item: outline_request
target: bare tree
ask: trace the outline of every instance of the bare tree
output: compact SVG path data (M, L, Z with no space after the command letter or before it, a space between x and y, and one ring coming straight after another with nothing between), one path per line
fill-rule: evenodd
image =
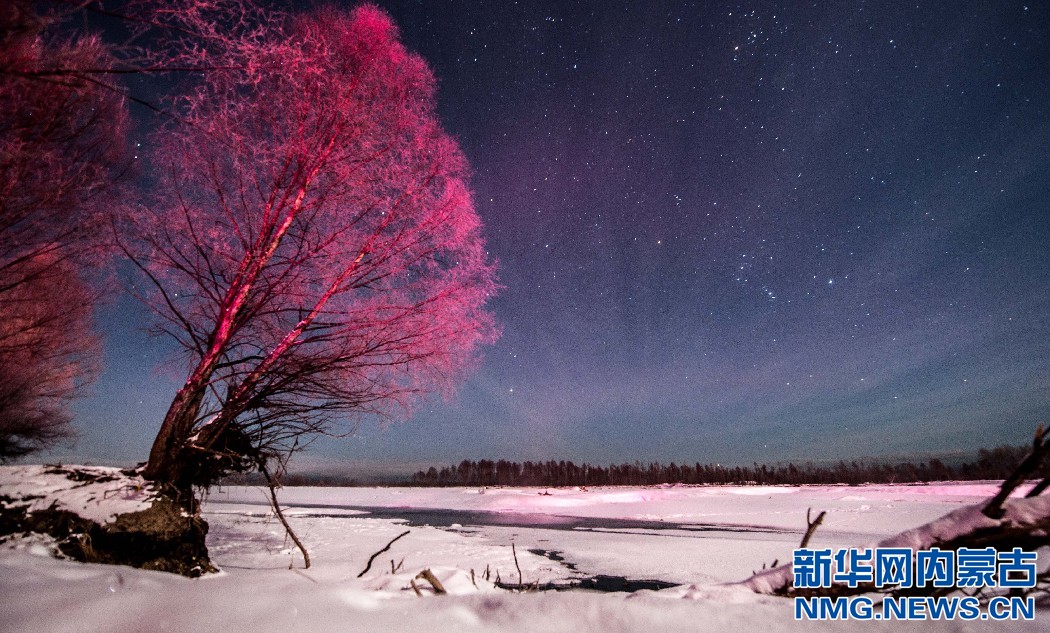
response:
M485 303L495 290L494 267L486 253L467 182L468 167L455 142L441 130L434 111L434 78L423 60L405 50L388 15L367 4L348 14L330 10L290 19L282 29L256 30L237 47L238 63L226 65L224 72L203 74L200 83L174 106L179 123L168 127L154 144L165 170L147 207L127 231L124 247L154 288L148 299L162 318L162 329L180 343L188 361L187 377L165 416L144 471L147 477L183 488L209 484L226 472L258 468L260 460L281 459L319 433L332 433L366 414L403 415L418 397L437 390L448 393L483 343L493 340L497 332Z
M31 259L26 265L33 273L32 280L19 284L0 294L0 306L3 316L0 320L0 460L21 456L52 445L57 441L71 436L70 417L67 405L95 375L98 339L91 330L92 297L77 277L77 272L69 260L62 260L57 252Z
M110 62L105 48L95 36L71 37L51 33L48 20L32 11L29 2L14 2L0 13L0 162L0 458L21 455L46 446L70 434L67 404L95 374L98 339L90 331L92 296L84 280L100 260L100 219L113 198L119 177L126 165L123 151L127 115L120 94L79 77L44 75L53 68L102 66Z

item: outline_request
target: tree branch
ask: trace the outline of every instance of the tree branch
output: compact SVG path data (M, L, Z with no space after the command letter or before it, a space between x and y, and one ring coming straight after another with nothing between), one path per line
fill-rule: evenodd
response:
M1002 518L1003 514L1002 505L1012 492L1033 472L1037 469L1046 455L1050 450L1050 442L1046 441L1044 426L1039 425L1035 433L1031 451L1003 483L999 491L984 507L982 511L984 515L994 519Z
M447 594L447 592L440 581L436 577L429 568L428 568L421 571L415 578L421 578L427 581L434 589L436 595L440 595Z
M369 570L372 564L377 557L384 552L388 551L394 543L401 538L409 534L411 530L407 530L400 534L387 543L386 546L374 553L369 559L365 568L356 576L359 578L363 577Z
M301 552L304 558L304 568L308 569L311 565L311 561L308 552L287 521L279 505L276 493L276 485L264 462L260 463L260 470L266 479L268 487L270 493L271 503L276 515L284 527L287 533Z
M815 520L810 521L810 516L811 508L807 508L807 513L806 517L807 525L807 529L803 537L799 546L799 549L805 549L817 528L822 522L826 514L826 511L821 511L817 516Z

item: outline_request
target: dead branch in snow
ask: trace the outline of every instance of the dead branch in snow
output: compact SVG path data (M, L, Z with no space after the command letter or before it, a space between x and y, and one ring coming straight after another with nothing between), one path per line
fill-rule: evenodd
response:
M826 514L826 511L821 511L814 520L810 521L811 508L807 508L806 523L807 521L807 529L803 537L799 546L800 550L806 548L812 536L815 532L817 528L822 522Z
M277 484L267 468L265 462L260 462L259 467L266 480L270 495L272 508L273 508L277 517L284 527L286 532L304 556L304 568L308 569L311 565L310 557L306 548L294 532L284 516L279 504L276 493L276 488Z
M414 578L426 580L434 588L435 594L440 595L446 594L447 592L440 581L436 577L429 568L425 568Z
M822 511L817 515L816 519L811 520L811 508L807 508L807 513L806 517L807 527L806 531L799 545L799 549L805 549L817 528L822 523L827 511ZM776 568L780 559L775 559L769 566L763 563L762 570L771 569ZM753 574L757 574L758 572L753 571Z
M523 578L521 570L516 553L516 547L514 543L512 543L512 553L514 558L515 566L517 570L519 578L518 586L518 590L521 591L523 582Z
M1047 440L1044 428L1041 424L1036 430L1031 451L1003 483L999 491L986 505L982 511L986 516L995 519L1001 518L1003 514L1002 505L1012 492L1030 475L1038 468L1043 459L1050 450L1050 444Z
M385 547L377 551L370 557L366 566L363 571L359 573L357 577L361 578L364 574L368 572L372 564L377 557L384 552L389 550L393 543L410 533L410 529L400 534L387 543ZM392 568L394 563L391 560Z
M1050 477L1046 477L1030 490L1026 497L1030 498L1038 496L1048 488L1050 488Z

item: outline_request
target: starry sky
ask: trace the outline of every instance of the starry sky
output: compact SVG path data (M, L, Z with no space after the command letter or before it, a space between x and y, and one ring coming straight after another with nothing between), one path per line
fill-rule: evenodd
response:
M476 202L504 290L492 304L504 334L454 400L423 406L412 419L384 428L368 420L351 439L318 441L298 460L301 468L407 469L468 458L747 463L956 453L1027 440L1050 406L1050 72L1050 8L1040 2L947 2L747 3L380 0L401 28L404 42L427 59L438 77L440 117L472 163ZM99 314L106 338L106 373L77 408L80 442L65 454L85 460L135 462L143 458L181 376L163 364L168 344L141 333L150 317L129 298L119 298Z

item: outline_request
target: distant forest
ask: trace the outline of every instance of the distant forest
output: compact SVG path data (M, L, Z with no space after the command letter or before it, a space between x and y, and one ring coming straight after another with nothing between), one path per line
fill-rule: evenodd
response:
M606 466L578 465L570 461L525 462L521 463L499 460L463 461L456 465L419 471L412 477L411 486L581 486L683 484L830 484L905 483L950 480L1004 479L1028 453L1028 447L1004 447L980 450L976 461L952 465L935 458L917 464L909 462L891 464L847 462L843 461L833 464L792 464L737 466L733 467L716 464L634 463ZM1050 477L1050 469L1045 464L1037 476Z
M937 458L919 462L877 463L870 460L816 464L812 463L739 466L725 466L718 464L667 464L635 462L608 466L578 465L570 461L527 462L522 463L500 460L463 461L458 464L418 471L409 478L383 480L379 485L408 486L533 486L538 487L672 484L828 484L911 483L950 480L1004 480L1029 451L1027 446L1004 446L979 450L976 460L949 464ZM376 485L376 481L361 481L348 476L329 473L284 473L282 483L287 486L345 486ZM253 473L228 476L223 483L230 485L253 485L265 483L259 475ZM1032 476L1038 478L1050 477L1050 465L1045 465Z

